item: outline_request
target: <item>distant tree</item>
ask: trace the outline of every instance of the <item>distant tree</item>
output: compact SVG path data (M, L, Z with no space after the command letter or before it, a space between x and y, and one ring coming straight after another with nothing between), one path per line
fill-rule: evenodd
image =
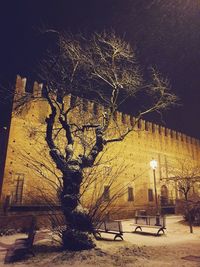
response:
M200 165L189 160L183 159L184 160L179 160L174 164L174 168L172 165L169 169L171 178L167 180L173 181L175 189L178 191L183 198L185 203L184 204L185 214L188 220L189 225L190 229L190 233L193 233L193 230L191 212L192 206L194 193L194 189L196 185L200 184Z
M50 107L51 111L46 120L46 134L45 138L47 143L50 155L61 175L62 187L59 196L67 228L62 233L63 244L66 249L88 249L94 246L93 242L89 234L93 231L93 227L91 218L88 213L82 206L80 200L80 193L84 170L93 167L99 156L106 146L109 148L109 144L122 141L133 129L138 120L144 115L166 109L175 103L176 99L175 95L170 92L168 80L162 78L158 71L153 68L151 73L152 78L151 82L145 82L143 78L137 62L135 54L130 45L112 32L94 33L89 38L81 35L75 36L70 34L54 32L50 30L45 33L55 33L57 36L57 43L48 52L46 57L40 64L40 78L44 84L44 96ZM129 98L133 99L133 107L136 119L130 127L119 127L115 118L115 113L121 104ZM65 102L67 94L83 97L88 97L93 100L94 105L101 104L105 108L96 113L89 112L85 113L81 107L83 106L80 99L72 98L71 104ZM62 142L59 142L59 136L62 136ZM24 103L30 99L25 99Z

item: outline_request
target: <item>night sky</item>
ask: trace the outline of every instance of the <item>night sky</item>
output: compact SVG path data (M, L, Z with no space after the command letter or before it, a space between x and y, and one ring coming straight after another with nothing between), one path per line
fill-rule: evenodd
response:
M164 113L163 118L167 127L184 132L189 135L200 138L200 107L199 103L200 97L200 0L100 0L75 0L71 1L65 0L40 0L12 1L6 0L1 2L0 15L0 30L1 34L0 43L0 84L4 85L13 84L17 74L28 77L30 87L37 74L35 70L44 50L44 41L38 29L44 25L49 28L53 28L59 30L69 30L75 33L79 31L89 32L98 31L111 28L133 45L137 52L138 60L145 71L150 66L157 66L163 75L169 78L173 91L177 93L181 99L182 105ZM1 104L0 111L0 127L4 126L7 122L6 111L6 106ZM156 116L150 118L157 123L161 123L161 120ZM131 112L131 108L128 106L124 107L124 112Z

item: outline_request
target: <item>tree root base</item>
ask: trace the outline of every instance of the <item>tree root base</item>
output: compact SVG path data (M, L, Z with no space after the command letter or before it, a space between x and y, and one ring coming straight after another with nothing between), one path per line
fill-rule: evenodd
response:
M62 232L62 240L64 249L74 251L86 250L91 249L95 247L95 245L91 236L86 232L81 232L77 230L73 229L68 229Z

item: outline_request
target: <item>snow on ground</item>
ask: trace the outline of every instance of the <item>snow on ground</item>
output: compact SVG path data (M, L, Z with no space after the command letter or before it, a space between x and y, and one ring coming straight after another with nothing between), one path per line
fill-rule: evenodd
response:
M189 234L189 227L182 222L182 216L168 216L166 222L167 230L165 235L156 236L147 234L146 235L138 233L124 233L124 241L113 241L113 235L102 235L107 240L102 240L96 241L96 248L89 251L75 252L64 252L60 251L58 246L53 246L50 237L47 233L43 233L43 238L39 241L35 243L35 250L36 256L25 261L12 264L12 267L23 267L27 266L32 267L51 267L55 266L62 267L80 267L92 267L97 266L109 267L113 266L130 267L134 266L137 267L151 267L168 266L173 267L196 266L200 267L200 227L194 227L194 234ZM12 244L16 238L23 236L21 235L14 235L12 236L0 237L0 266L4 266L3 262L6 253L5 244ZM123 231L128 232L133 230L130 225L131 221L123 221ZM152 232L156 233L156 229L151 229Z

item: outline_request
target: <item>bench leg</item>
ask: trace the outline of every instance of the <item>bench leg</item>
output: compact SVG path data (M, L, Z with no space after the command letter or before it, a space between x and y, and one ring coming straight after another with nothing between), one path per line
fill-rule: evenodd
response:
M97 239L101 238L101 236L100 232L94 232L93 234L96 239L99 240Z
M136 232L138 228L139 229L140 229L141 232L142 230L141 226L137 226L134 231Z
M121 234L116 234L114 238L115 241L118 236L122 241L123 239L123 238Z
M164 233L165 233L163 228L160 228L157 233L158 236L161 231L162 231L164 235Z

